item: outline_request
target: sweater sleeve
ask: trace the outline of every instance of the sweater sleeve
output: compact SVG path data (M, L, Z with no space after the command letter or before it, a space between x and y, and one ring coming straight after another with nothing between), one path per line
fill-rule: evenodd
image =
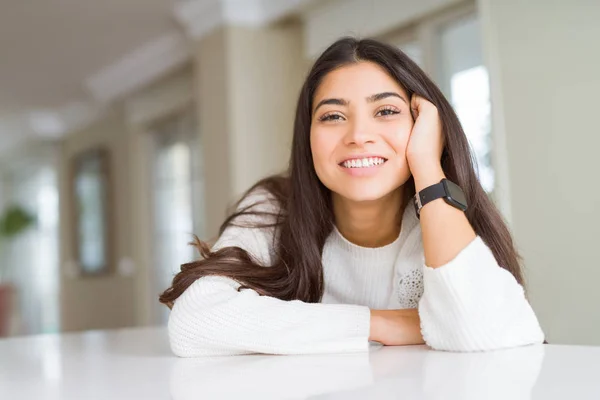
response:
M368 307L352 305L317 304L298 301L284 301L271 297L258 295L254 290L246 289L238 291L240 284L232 279L220 276L211 276L198 279L176 300L169 317L168 330L172 351L180 357L193 357L213 355L230 355L255 353L278 354L305 354L367 351L370 326L370 311ZM244 215L235 221L237 225L226 228L213 247L212 251L231 246L244 249L261 265L267 268L273 263L274 228L259 228L245 227L246 223L269 222L264 216ZM251 211L277 213L277 206L264 191L256 191L241 202L239 209L253 204Z
M201 278L191 285L176 301L170 315L168 329L171 347L174 353L181 357L190 357L257 353L276 354L309 354L354 352L367 351L370 325L370 312L368 307L349 305L306 303L297 300L291 301L284 301L271 297L258 295L255 291L248 289L237 292L239 284L231 279L217 276Z
M452 260L443 266L434 269L424 265L424 292L419 304L422 334L426 343L433 349L451 351L482 351L513 347L543 342L544 334L532 309L524 294L523 288L516 280L510 272L500 267L488 246L478 236Z

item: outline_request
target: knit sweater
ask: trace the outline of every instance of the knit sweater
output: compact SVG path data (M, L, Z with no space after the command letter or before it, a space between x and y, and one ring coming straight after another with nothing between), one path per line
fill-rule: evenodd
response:
M178 356L189 357L259 353L276 354L307 354L367 351L369 347L370 309L393 309L418 308L424 341L433 349L451 351L483 351L544 342L544 335L521 286L509 272L499 266L488 246L478 236L452 260L436 269L425 266L420 224L412 208L408 206L403 215L400 234L393 243L379 248L365 248L351 243L335 228L326 240L322 255L322 262L325 281L321 303L308 303L297 300L287 301L260 295L252 289L237 290L241 284L229 278L214 276L199 278L176 300L170 315L168 329L172 350ZM255 228L230 226L223 233L211 250L234 246L244 249L261 265L270 266L274 262L275 228ZM240 209L261 200L267 200L253 208L260 211L275 211L277 204L265 191L256 191L240 204ZM246 222L264 221L264 216L244 216Z

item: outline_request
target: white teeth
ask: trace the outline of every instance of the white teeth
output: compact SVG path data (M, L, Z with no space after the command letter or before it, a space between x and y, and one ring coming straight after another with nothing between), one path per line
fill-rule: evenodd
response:
M370 158L356 159L348 160L342 163L343 166L347 168L359 168L370 167L382 164L386 161L379 157L368 157Z

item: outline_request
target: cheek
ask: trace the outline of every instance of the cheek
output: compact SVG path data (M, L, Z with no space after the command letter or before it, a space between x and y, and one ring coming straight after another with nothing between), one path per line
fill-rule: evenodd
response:
M410 136L411 135L407 134L401 136L396 139L395 143L395 147L397 150L398 154L404 157L406 156L406 151L407 149Z
M310 136L311 151L312 153L314 166L317 172L323 170L329 163L335 147L335 142L331 136L332 135L327 135L317 129L312 129Z
M412 122L409 124L404 124L396 129L388 133L385 137L385 139L389 146L393 149L397 156L404 157L406 156L406 152L410 137L412 126Z

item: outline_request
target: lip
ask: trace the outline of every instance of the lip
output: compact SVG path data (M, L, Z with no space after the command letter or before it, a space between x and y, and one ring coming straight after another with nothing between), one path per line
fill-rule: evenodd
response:
M346 158L338 164L339 168L345 173L353 177L357 177L366 178L374 176L382 169L388 160L388 159L379 155L370 153L366 153L364 154L356 155ZM377 157L386 160L381 164L368 167L356 168L347 168L343 166L344 162L357 159L369 158Z
M365 178L367 177L371 177L375 175L384 167L385 163L384 163L370 167L354 168L347 168L340 165L338 166L343 173L353 177L361 177Z
M366 158L375 158L375 157L384 159L385 161L389 160L387 158L377 154L367 153L363 154L359 154L345 157L340 162L339 160L338 165L342 165L345 162L351 160L356 160Z

